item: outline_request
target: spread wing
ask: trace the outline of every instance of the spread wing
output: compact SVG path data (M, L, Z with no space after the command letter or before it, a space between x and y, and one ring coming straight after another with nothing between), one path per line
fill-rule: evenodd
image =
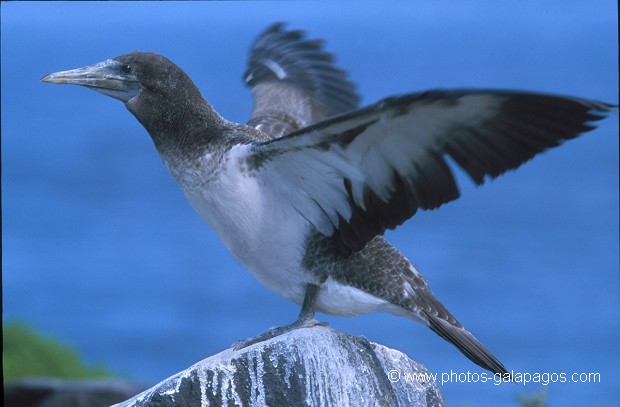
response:
M271 138L277 138L310 125L331 116L356 109L360 99L355 90L355 86L347 80L345 71L336 68L332 63L332 55L322 50L322 41L304 39L302 31L282 31L283 23L278 23L270 27L255 40L250 54L248 66L243 78L245 82L251 89L254 100L253 110L248 124L264 132Z
M432 209L457 198L459 193L454 177L446 162L447 156L455 161L478 185L522 164L537 154L594 128L591 123L604 117L614 106L598 101L533 93L502 91L455 90L451 91L432 91L389 98L368 107L329 119L284 137L253 146L244 158L247 168L276 194L285 199L320 232L333 238L339 253L345 257L361 249L373 237L397 226L416 213L417 209Z

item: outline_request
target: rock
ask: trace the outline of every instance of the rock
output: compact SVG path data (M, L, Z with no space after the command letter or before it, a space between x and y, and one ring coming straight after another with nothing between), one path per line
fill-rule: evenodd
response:
M32 379L22 379L5 385L4 392L4 406L9 407L100 407L120 402L145 389L145 386L125 381L104 379L92 380L71 380L48 378L34 378Z
M445 406L445 402L437 384L424 374L430 374L424 366L410 359L402 353L368 341L364 338L356 337L325 327L317 327L300 329L238 351L229 349L205 359L127 401L116 405L120 407L156 406L161 407L184 406L403 406ZM421 375L423 380L411 380L413 375Z

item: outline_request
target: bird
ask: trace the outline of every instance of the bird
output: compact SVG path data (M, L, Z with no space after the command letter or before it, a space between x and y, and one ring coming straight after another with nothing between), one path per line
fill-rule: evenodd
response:
M448 160L453 161L478 186L520 166L538 154L594 129L594 123L608 116L615 106L601 101L535 92L494 89L436 89L391 96L362 108L356 88L326 49L322 40L308 38L302 30L288 30L283 22L265 28L252 45L243 79L253 95L253 107L247 124L229 122L218 114L184 71L164 56L139 50L77 69L57 72L42 77L43 82L80 85L121 101L148 132L161 159L201 218L217 233L234 257L264 285L302 307L296 321L236 343L237 350L297 329L325 324L315 318L315 311L338 316L356 316L380 310L421 323L455 346L475 364L496 374L509 374L504 365L441 304L418 269L383 236L386 230L396 228L420 210L433 210L459 197L459 189Z

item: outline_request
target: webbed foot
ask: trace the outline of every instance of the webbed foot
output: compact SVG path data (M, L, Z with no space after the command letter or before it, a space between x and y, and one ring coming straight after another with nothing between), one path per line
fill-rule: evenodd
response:
M240 340L233 343L233 349L236 351L247 347L254 344L262 342L300 328L309 328L315 326L328 326L326 322L319 321L313 318L302 320L299 319L292 323L284 326L272 328L262 334L249 338Z

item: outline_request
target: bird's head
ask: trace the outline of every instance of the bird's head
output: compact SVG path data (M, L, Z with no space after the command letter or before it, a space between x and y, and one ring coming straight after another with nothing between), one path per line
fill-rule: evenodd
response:
M157 54L142 52L133 52L84 67L50 74L40 79L44 82L62 84L74 84L83 86L120 100L126 103L140 94L143 90L160 92L165 89L175 89L179 79L188 79L181 69L166 58Z
M158 54L142 52L133 52L84 67L50 74L40 79L44 82L62 84L74 84L86 87L124 102L126 106L147 129L153 137L164 132L170 133L175 130L182 130L188 116L214 117L212 110L190 78L177 66L166 58Z

